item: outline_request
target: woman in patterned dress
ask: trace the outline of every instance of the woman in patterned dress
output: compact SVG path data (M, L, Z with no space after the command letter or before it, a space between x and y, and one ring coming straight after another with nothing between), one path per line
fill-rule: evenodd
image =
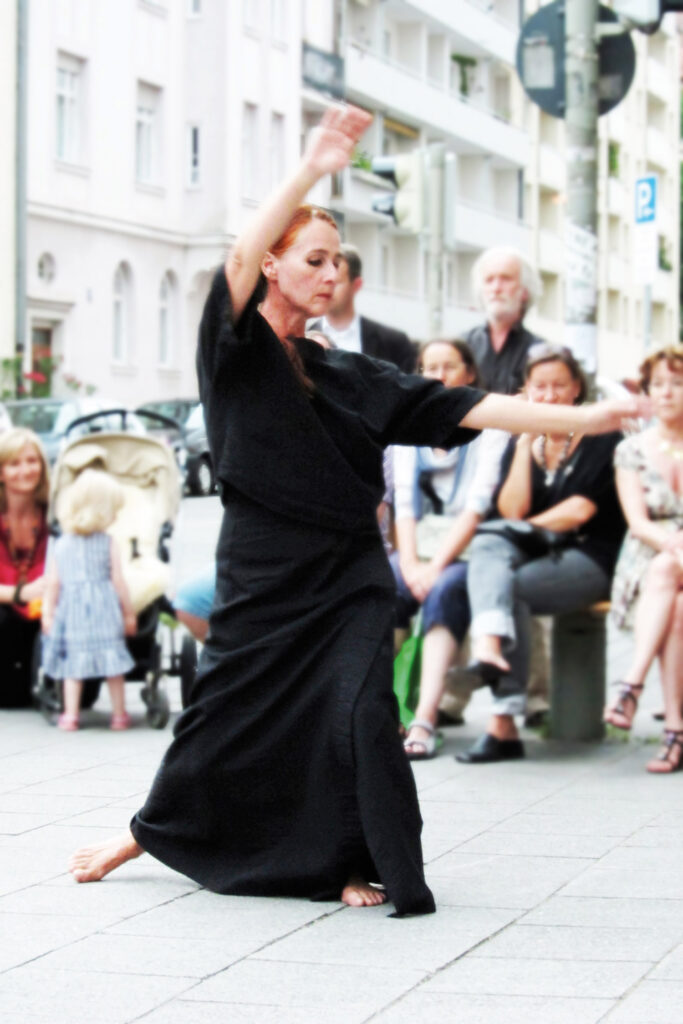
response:
M659 658L665 710L665 727L662 750L646 767L652 773L669 773L683 766L683 345L662 348L648 357L641 367L641 389L651 396L656 419L651 427L622 441L615 453L619 496L629 528L615 574L612 593L612 615L617 627L635 629L634 658L619 688L616 700L605 712L605 721L623 730L630 729L648 672L655 658Z

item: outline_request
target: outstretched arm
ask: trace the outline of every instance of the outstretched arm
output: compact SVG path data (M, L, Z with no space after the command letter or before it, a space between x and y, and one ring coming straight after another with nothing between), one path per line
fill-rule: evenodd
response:
M513 434L550 432L567 433L571 431L580 431L587 434L598 434L621 430L633 419L650 416L650 401L644 396L603 402L582 406L559 405L527 402L518 398L495 394L489 394L470 410L460 422L460 426L475 429L494 427L506 430Z
M356 144L372 121L372 116L361 109L352 106L336 105L326 111L320 124L311 133L300 163L293 175L277 188L261 207L238 239L227 260L226 273L232 299L234 319L238 320L257 284L263 259L270 246L279 238L293 214L313 185L326 174L340 170L348 164Z

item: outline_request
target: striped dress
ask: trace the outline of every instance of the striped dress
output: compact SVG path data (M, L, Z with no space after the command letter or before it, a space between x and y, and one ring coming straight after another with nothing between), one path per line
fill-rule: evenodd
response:
M79 679L117 676L128 672L135 664L125 644L121 606L111 579L111 538L102 532L88 535L64 534L55 544L54 551L59 581L59 594L52 628L43 645L43 668L48 675L56 679L72 678Z

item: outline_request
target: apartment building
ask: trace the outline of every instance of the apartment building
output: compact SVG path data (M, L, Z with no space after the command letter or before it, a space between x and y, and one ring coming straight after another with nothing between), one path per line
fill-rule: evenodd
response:
M631 35L636 49L636 76L627 97L608 114L599 119L598 192L598 363L600 374L617 379L634 373L645 351L645 291L637 274L635 215L635 181L653 173L658 179L658 265L651 291L651 345L659 345L679 338L678 270L680 257L679 218L680 192L679 137L680 113L679 47L674 16L666 16L659 31L649 37L636 31ZM533 104L527 104L526 124L531 140L531 158L525 174L525 212L532 231L531 255L541 274L545 292L531 321L541 335L563 341L564 293L564 259L562 236L566 184L564 122L546 114Z
M372 200L388 186L369 171L369 156L402 153L438 141L454 154L457 201L454 216L456 245L444 262L443 330L454 334L479 321L470 290L470 267L482 248L504 240L529 252L532 233L523 216L523 172L530 155L529 135L523 124L523 93L511 66L520 22L517 0L373 0L341 0L327 49L335 49L342 64L347 98L375 112L375 121L363 140L357 163L336 178L325 200L343 219L346 239L357 245L363 256L365 284L358 303L365 314L401 327L417 339L428 335L428 240L393 227L383 215L372 213Z
M52 388L57 394L77 385L132 404L152 398L196 393L194 354L197 325L213 268L223 260L227 245L264 194L298 156L301 112L300 47L301 0L52 0L30 5L30 72L27 297L28 335L27 370L39 353L59 362Z

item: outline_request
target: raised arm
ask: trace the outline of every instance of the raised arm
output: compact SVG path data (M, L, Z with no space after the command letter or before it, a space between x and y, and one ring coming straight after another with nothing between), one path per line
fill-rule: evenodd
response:
M326 174L341 170L348 164L356 144L372 121L371 115L354 106L336 105L326 111L319 125L311 133L297 170L271 194L239 237L226 262L226 274L232 298L234 319L239 319L258 281L263 258L271 245L280 237L297 207L302 203L311 187Z

